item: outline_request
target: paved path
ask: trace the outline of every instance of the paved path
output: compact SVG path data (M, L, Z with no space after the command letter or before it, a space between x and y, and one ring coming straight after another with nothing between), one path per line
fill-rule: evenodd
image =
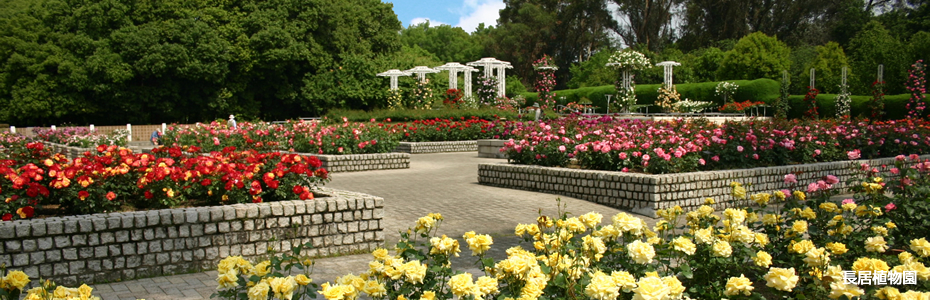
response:
M485 186L477 184L477 164L482 163L499 163L505 161L497 159L478 158L476 152L425 154L411 155L410 169L373 171L349 173L335 173L327 187L371 194L385 199L385 212L384 219L386 248L391 249L399 238L399 231L412 227L417 219L430 213L441 213L445 219L438 232L461 240L463 233L473 230L480 234L491 234L495 242L488 254L497 259L506 258L505 250L519 242L513 235L513 229L519 223L533 223L540 212L555 217L558 208L556 198L561 198L561 204L574 215L595 211L605 215L605 222L620 210L569 197L526 191ZM216 271L160 277L105 284L94 284L95 291L103 300L142 299L152 300L169 299L207 299L216 289ZM313 280L318 283L334 280L338 276L349 273L366 272L370 254L318 259L314 269ZM462 257L453 262L453 269L477 272L471 265L474 261L467 246L463 244ZM651 226L656 220L645 218Z

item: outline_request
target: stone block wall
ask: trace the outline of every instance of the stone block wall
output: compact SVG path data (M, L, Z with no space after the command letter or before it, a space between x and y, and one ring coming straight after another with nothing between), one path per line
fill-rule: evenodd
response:
M478 150L478 143L474 140L467 141L453 141L431 142L401 142L393 152L398 152L414 154L429 153L458 152L472 152Z
M327 169L330 172L350 172L372 170L401 169L408 169L410 162L410 154L406 153L387 153L365 154L335 155L326 155L299 153L299 154L318 157L322 163L322 167Z
M855 169L862 163L868 163L872 165L893 164L894 158L834 162L759 168L657 175L521 165L503 164L479 164L479 183L488 185L558 194L586 200L654 217L656 210L668 208L678 205L686 209L695 208L703 204L705 198L715 198L717 208L733 207L739 204L730 194L732 190L730 183L735 181L743 184L749 194L761 192L772 192L779 189L806 190L806 184L822 179L825 175L836 175L840 181L834 188L845 188L845 181L856 174ZM784 183L784 174L795 173L801 185L790 187ZM928 159L930 155L924 155L921 159Z
M240 255L250 259L260 258L271 247L279 252L289 251L292 246L311 242L314 246L302 255L318 256L374 250L383 243L383 198L359 193L323 188L321 192L329 195L306 201L299 200L251 204L128 212L0 222L0 264L5 264L10 269L23 270L32 278L45 278L69 286L202 271L215 269L218 262L225 257Z
M478 140L478 153L479 157L486 158L500 158L504 159L508 158L507 154L499 150L504 147L505 140Z

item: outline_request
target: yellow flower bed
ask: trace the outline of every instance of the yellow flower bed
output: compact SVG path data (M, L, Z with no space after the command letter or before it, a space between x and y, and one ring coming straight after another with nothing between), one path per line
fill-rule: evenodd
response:
M40 285L27 290L25 289L31 281L28 275L21 271L17 270L13 270L8 272L0 281L0 300L19 300L24 289L26 293L23 300L99 300L100 298L92 295L93 289L85 284L77 288L70 288L63 286L57 286L54 282L47 280ZM4 267L0 273L6 272Z

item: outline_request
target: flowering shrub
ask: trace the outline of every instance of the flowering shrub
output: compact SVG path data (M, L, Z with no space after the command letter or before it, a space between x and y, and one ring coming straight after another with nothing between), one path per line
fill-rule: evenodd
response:
M732 199L743 205L717 212L712 206L717 201L708 198L703 206L689 213L677 206L657 211L660 220L651 228L640 218L624 213L607 218L595 212L574 216L560 209L556 216L541 215L534 222L516 225L515 232L527 245L508 248L506 258L496 261L486 255L494 244L493 237L471 231L464 234L461 240L436 233L444 219L441 214L432 213L417 220L415 227L402 232L393 255L386 249L375 249L368 271L359 276L346 275L333 284L324 283L321 293L326 299L354 299L362 293L377 299L537 299L553 297L568 299L781 299L817 299L868 296L884 299L919 299L930 296L930 270L926 265L930 252L930 244L925 237L906 239L893 219L900 210L871 199L883 194L887 186L901 183L895 180L883 186L879 177L860 177L862 189L852 198L837 204L828 200L838 192L833 187L840 179L830 175L805 187L791 174L786 174L785 189L750 194L740 182L731 183ZM448 257L459 256L466 245L484 276L478 277L452 269ZM879 285L852 285L846 278L882 280ZM887 280L895 273L909 279ZM755 202L756 208L738 208Z
M305 247L310 248L312 244L308 243L303 245L298 245L290 249L292 254L283 254L279 255L270 248L269 259L254 264L239 256L226 257L217 264L218 275L216 280L218 284L217 291L210 297L230 300L239 299L259 300L272 299L300 299L315 298L319 287L316 283L312 283L310 276L312 272L313 262L309 257L299 255ZM296 275L290 275L295 268L301 271Z
M198 152L197 148L161 147L151 153L133 153L130 149L102 145L71 161L62 155L49 153L42 143L34 142L20 148L15 148L11 158L0 160L0 200L0 219L5 220L33 218L36 208L46 204L60 205L60 212L66 214L83 214L113 211L124 204L142 208L153 207L157 208L174 206L186 201L193 201L199 204L227 204L314 198L311 189L326 182L329 176L317 158L276 152L260 153L254 150L238 151L232 146L221 152L213 152L208 155L186 155L185 151Z
M720 107L719 111L726 113L743 113L747 110L754 107L765 105L765 103L757 101L746 100L741 102L732 102L726 103Z
M446 119L419 120L412 122L395 124L390 127L391 131L403 135L403 140L413 142L450 141L499 138L506 133L505 123L482 120L475 117L468 119L462 118L458 120Z
M422 81L418 81L414 89L408 99L407 107L414 109L431 109L433 102L434 98L433 94L432 89L428 87L429 79L425 79Z
M818 89L812 87L808 87L809 89L808 93L805 96L803 102L808 104L808 108L805 112L804 117L810 119L815 119L819 118L819 115L816 98L819 93Z
M394 110L403 109L404 107L402 92L402 90L398 88L399 89L394 89L390 90L387 101L389 109Z
M100 300L100 298L92 295L94 289L84 284L77 288L70 288L56 285L53 281L47 280L40 285L27 290L25 289L31 281L28 275L21 271L15 270L7 272L5 267L0 267L0 273L7 273L0 281L0 299L5 300L19 300L24 290L27 291L23 300Z
M907 118L920 118L923 116L923 112L926 107L925 99L926 87L926 81L924 71L923 59L916 61L909 71L909 77L907 86L907 90L912 94L906 107L908 110Z
M660 107L666 112L678 112L676 104L680 99L680 95L675 87L676 86L667 87L663 86L658 89L659 96L655 104Z
M685 99L674 104L675 106L674 110L679 112L686 113L694 113L702 111L714 105L712 102L706 101L696 101Z
M448 89L443 96L443 103L446 107L451 108L458 108L462 103L463 91L456 89Z
M723 97L725 104L733 101L733 95L735 94L739 87L738 85L732 82L721 82L717 84L715 90L715 94Z
M872 113L869 115L870 119L878 121L883 119L885 113L884 110L884 89L885 81L874 81L872 84L872 97L868 104L869 111Z
M126 146L128 143L128 131L123 129L116 130L110 134L102 134L98 132L91 132L88 128L82 127L62 127L55 130L39 128L34 128L33 131L39 139L51 142L70 146L87 148L99 145L109 145Z
M649 59L647 58L641 53L628 48L622 51L617 51L609 58L608 65L612 66L618 69L637 70L643 70L652 66Z
M887 157L903 153L926 153L930 148L930 123L905 121L869 124L865 122L802 121L798 120L730 122L720 125L705 122L617 120L607 117L592 119L573 116L549 122L515 122L511 132L512 140L505 142L504 149L513 163L549 166L566 166L570 158L575 158L583 168L619 171L638 171L650 173L671 173L721 169L730 169L843 160L850 149L858 149L863 158Z
M269 151L277 148L279 143L272 134L276 132L272 126L262 123L239 122L236 128L229 128L220 122L214 121L208 124L197 123L192 126L169 126L160 139L160 144L171 146L194 146L204 152L221 151L227 147L235 147L239 149L254 149L260 151Z
M283 125L274 127L276 139L280 140L281 150L295 151L302 153L327 154L351 154L384 153L393 151L399 143L398 137L388 126L382 123L368 122L349 122L344 120L340 125L325 126L317 122L290 121Z
M790 80L786 74L782 79L780 87L780 96L775 105L775 115L777 118L786 119L788 115L790 108L790 103L789 98L790 94L789 92L790 84Z
M545 55L533 63L534 70L537 71L538 78L535 85L536 90L538 94L538 98L541 103L541 108L545 110L550 107L555 107L556 103L555 98L556 94L551 91L556 85L555 73L556 67L553 59L547 55Z
M620 111L632 112L632 108L636 106L637 99L635 93L635 89L631 87L630 89L625 89L621 87L617 88L618 94L618 98L616 102Z
M497 98L498 80L493 76L486 76L482 74L477 77L477 83L476 87L475 96L478 103L481 107L488 106L493 106Z

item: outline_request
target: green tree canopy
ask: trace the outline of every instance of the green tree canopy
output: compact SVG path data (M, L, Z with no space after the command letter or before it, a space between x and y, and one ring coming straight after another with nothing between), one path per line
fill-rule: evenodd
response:
M257 1L174 0L156 1L105 0L91 2L75 0L45 0L34 3L27 9L0 17L0 120L15 124L33 125L64 122L105 124L134 123L187 122L215 119L231 113L249 118L277 119L320 114L329 108L340 107L364 108L374 106L386 96L386 82L374 74L382 71L374 65L379 59L394 53L400 48L398 33L401 27L390 5L377 0L279 0Z
M438 26L432 26L427 22L412 25L402 30L400 36L403 43L408 46L417 46L433 54L442 62L455 62L466 63L480 59L484 53L484 47L478 40L467 33L461 27L453 27L446 24L442 24Z
M886 93L891 94L903 93L907 70L911 62L901 42L892 36L888 30L878 21L871 21L864 26L862 30L851 39L848 48L852 67L859 76L853 90L855 94L865 95L870 93L872 84L876 79L876 74L879 63L884 65L884 72L883 76L886 83Z
M776 38L760 32L755 32L740 39L732 49L726 52L720 66L720 79L725 80L748 79L768 78L777 80L781 78L782 71L790 68L790 48Z
M825 45L816 47L817 57L805 67L806 72L802 72L801 80L799 84L809 83L810 77L810 68L815 69L815 84L817 89L826 93L837 94L840 90L839 86L842 81L842 67L847 66L847 75L849 79L847 84L851 83L851 79L855 78L852 73L846 56L842 48L838 43L830 42Z

